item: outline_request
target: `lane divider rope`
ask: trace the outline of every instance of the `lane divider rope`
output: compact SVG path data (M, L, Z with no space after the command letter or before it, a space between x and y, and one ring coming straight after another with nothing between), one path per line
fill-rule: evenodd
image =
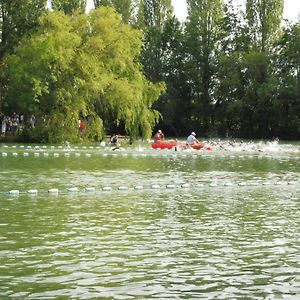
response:
M118 153L112 152L88 153L72 152L73 151L65 152L67 151L57 152L37 152L35 151L29 152L0 152L0 157L4 158L12 156L13 157L20 157L18 156L28 157L32 156L36 158L41 157L54 157L52 158L65 157L67 158L72 157L100 157L98 156L107 157L131 157L135 158L140 157L151 157L174 158L204 158L219 159L217 158L226 159L258 159L281 160L286 160L284 161L293 160L299 160L300 156L290 155L280 156L276 155L276 156L256 154L247 154L249 155L241 154L230 155L218 154L209 154L201 152L185 154L187 153L145 153L133 152L129 153L119 152Z
M172 184L160 185L160 184L140 185L135 185L130 187L123 185L114 187L110 186L104 186L100 188L92 187L78 188L80 187L71 187L64 189L55 188L51 188L47 190L39 190L34 188L30 189L26 192L23 192L17 189L13 189L9 191L5 192L0 192L0 194L5 195L13 195L28 194L32 195L43 194L62 194L77 193L100 192L125 191L148 190L159 190L182 189L186 190L189 189L193 190L211 188L226 188L255 187L275 186L286 187L290 187L292 186L296 188L300 188L300 181L278 181L274 182L268 181L258 182L251 181L247 182L240 182L236 184L235 183L227 182L220 184L214 182L208 183L204 183L188 184L190 183Z

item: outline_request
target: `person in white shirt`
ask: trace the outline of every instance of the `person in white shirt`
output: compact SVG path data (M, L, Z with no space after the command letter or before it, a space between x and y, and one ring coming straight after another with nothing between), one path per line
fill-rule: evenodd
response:
M192 132L188 137L186 141L187 146L188 145L192 145L196 143L201 143L196 139L195 135L196 136L195 132Z

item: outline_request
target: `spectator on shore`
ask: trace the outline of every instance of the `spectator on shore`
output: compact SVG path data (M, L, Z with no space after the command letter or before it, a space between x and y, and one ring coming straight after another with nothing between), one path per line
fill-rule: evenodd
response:
M35 125L36 119L34 115L32 115L30 119L29 127L31 128L35 128Z
M6 133L7 125L7 119L5 117L2 119L1 126L1 136L4 137Z

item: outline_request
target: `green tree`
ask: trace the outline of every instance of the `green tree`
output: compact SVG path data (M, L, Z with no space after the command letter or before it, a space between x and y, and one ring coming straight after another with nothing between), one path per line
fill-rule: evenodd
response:
M246 15L247 27L248 27L250 36L253 42L253 45L257 47L256 49L263 52L269 52L275 40L279 39L280 26L282 19L284 4L284 0L246 0Z
M0 62L5 54L13 53L15 47L19 45L21 38L25 35L37 29L38 23L38 18L45 12L47 0L0 0Z
M173 15L173 8L171 0L140 0L138 6L138 27L147 29L148 28L155 28L161 32L166 23Z
M135 138L140 134L145 137L149 137L152 129L159 116L158 112L152 109L152 106L164 89L163 84L153 84L144 77L138 59L141 50L142 38L141 32L134 30L131 26L123 24L119 15L111 8L103 7L93 11L88 17L84 14L76 14L72 17L60 12L49 13L41 18L40 29L38 33L27 38L18 48L15 55L9 56L6 61L8 84L6 98L9 105L28 114L33 113L38 117L39 139L43 136L48 141L76 140L78 136L78 119L80 115L87 116L89 120L88 138L101 138L103 127L108 130L112 124L119 126L123 125L125 131Z
M275 75L277 79L277 83L278 91L273 102L273 128L274 126L276 136L286 138L295 139L299 139L300 131L300 24L296 22L296 24L288 26L285 30L283 35L276 46L275 65Z
M213 79L215 75L217 59L216 53L219 43L220 25L219 25L224 13L224 8L221 0L188 0L188 17L185 34L186 38L186 54L187 52L186 66L189 78L191 93L190 104L190 124L194 127L206 131L211 127L213 111L212 109L213 97L212 93L214 84Z
M76 10L80 10L83 12L85 12L87 1L88 0L51 0L51 6L53 10L60 10L62 11L66 14L73 14Z
M101 6L110 6L114 8L119 14L121 14L123 21L128 24L133 22L134 16L134 4L132 0L93 0L94 2L94 7L97 8Z

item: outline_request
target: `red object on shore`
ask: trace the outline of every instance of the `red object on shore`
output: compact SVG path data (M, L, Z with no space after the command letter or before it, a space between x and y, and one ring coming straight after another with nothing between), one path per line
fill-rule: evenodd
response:
M172 149L178 147L176 148L183 149L188 149L192 148L198 150L202 149L205 145L202 143L198 143L191 145L186 145L185 143L172 141L162 141L160 142L152 143L151 147L154 149Z

